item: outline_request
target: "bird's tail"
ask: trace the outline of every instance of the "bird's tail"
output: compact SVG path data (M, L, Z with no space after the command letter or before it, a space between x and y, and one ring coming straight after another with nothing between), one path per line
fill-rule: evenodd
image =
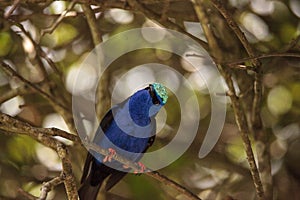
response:
M96 200L98 193L99 190L102 184L102 182L101 182L95 186L91 185L89 180L85 180L81 186L78 191L79 199L82 200Z

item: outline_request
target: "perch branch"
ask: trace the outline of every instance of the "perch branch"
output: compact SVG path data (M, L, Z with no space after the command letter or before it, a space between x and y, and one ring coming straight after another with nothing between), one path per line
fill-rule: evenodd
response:
M63 169L63 173L64 181L67 192L69 199L73 199L76 197L74 193L75 192L77 196L75 181L71 169L71 162L70 162L67 148L64 145L51 137L58 135L62 137L67 136L67 140L70 135L72 135L63 131L56 129L39 128L33 127L27 123L15 119L5 114L0 113L0 130L26 135L30 136L43 144L55 150L58 154L62 161ZM187 197L192 200L199 200L201 199L186 188L165 176L158 173L147 168L145 170L145 174L173 188ZM128 160L117 154L116 153L113 157L115 160L131 168L135 171L140 171L139 165ZM105 156L110 155L109 151L86 141L82 141L87 148ZM79 137L75 136L72 141L79 141Z
M186 188L174 181L156 171L152 171L151 169L147 168L144 171L146 175L151 177L161 182L166 185L171 187L180 193L185 195L188 199L195 200L201 200L198 196L194 194ZM115 160L129 167L133 170L136 171L140 171L140 168L138 164L128 160L120 155L116 154L115 154L111 157ZM107 156L111 156L109 151L100 147L99 146L92 143L86 142L88 141L83 141L83 143L89 150L93 150L97 153Z

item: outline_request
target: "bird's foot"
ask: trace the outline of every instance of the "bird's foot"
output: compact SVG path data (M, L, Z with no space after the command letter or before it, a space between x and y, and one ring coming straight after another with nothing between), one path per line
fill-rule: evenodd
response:
M146 167L143 163L139 162L138 163L138 164L140 168L139 170L135 170L134 173L135 174L139 174L145 172L146 168Z
M123 167L124 169L128 169L130 167L124 164Z
M105 156L105 158L103 160L104 163L108 161L109 162L111 162L113 157L116 155L116 151L114 149L110 148L108 148L109 154L110 155Z

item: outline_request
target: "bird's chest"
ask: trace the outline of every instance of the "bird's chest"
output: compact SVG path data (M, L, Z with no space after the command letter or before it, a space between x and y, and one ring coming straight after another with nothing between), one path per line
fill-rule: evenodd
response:
M114 121L111 126L107 131L105 135L113 145L116 145L117 147L129 152L140 153L144 151L147 146L149 138L150 136L151 138L152 129L150 124L146 127L140 127L136 125L128 124L125 126L123 126L115 121Z
M141 124L145 124L142 127L133 121L125 103L125 106L121 109L117 109L113 110L113 119L110 124L105 131L104 135L102 134L98 135L94 138L94 142L100 146L105 149L111 148L115 150L119 154L131 160L138 160L140 157L142 152L144 152L148 145L149 138L155 133L155 120L151 121L149 117L145 118L146 117L142 117L138 120L143 120ZM99 155L100 161L102 156Z

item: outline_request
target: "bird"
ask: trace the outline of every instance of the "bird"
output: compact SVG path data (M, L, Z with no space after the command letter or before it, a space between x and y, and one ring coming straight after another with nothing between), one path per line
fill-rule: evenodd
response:
M104 190L108 191L115 185L128 173L130 169L117 161L112 159L113 155L117 153L127 159L133 162L137 162L141 168L141 173L145 167L142 163L138 162L147 150L154 142L156 131L156 121L155 117L161 108L166 104L168 97L166 87L159 83L153 83L142 89L136 92L122 102L113 106L105 115L101 121L99 126L93 139L93 143L107 150L111 153L107 156L94 152L90 151L87 155L84 166L81 181L81 185L78 191L79 198L82 200L96 200L100 188L105 179L106 182Z

